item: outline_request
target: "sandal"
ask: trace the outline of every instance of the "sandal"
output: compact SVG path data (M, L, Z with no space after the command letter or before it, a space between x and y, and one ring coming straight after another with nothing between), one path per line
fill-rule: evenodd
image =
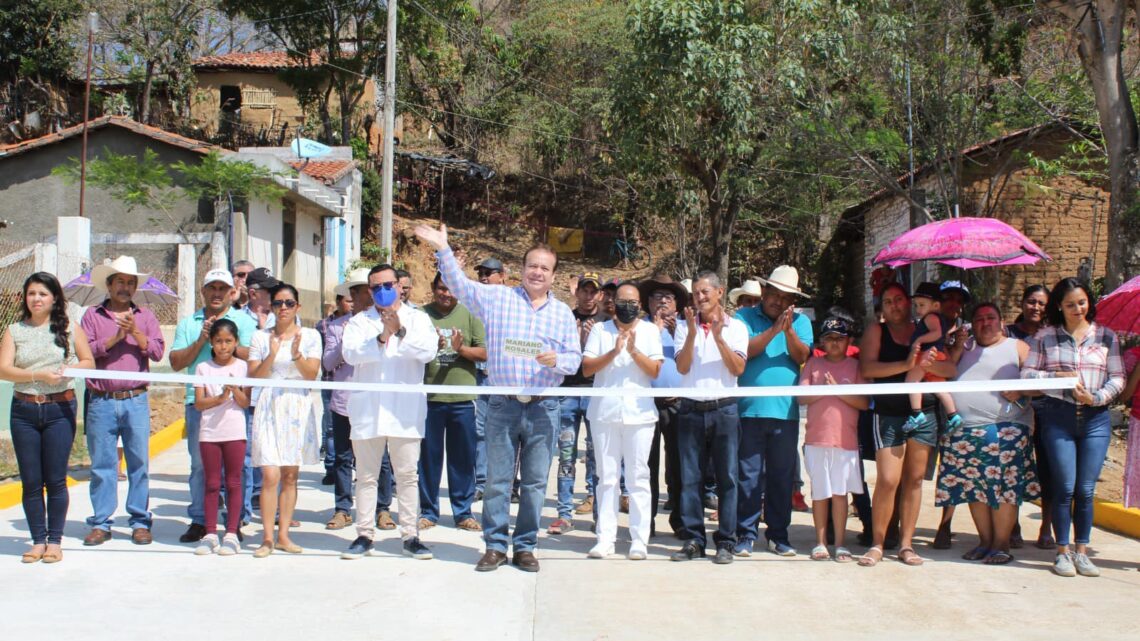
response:
M824 545L817 545L811 550L810 559L818 561L830 560L831 558L828 548Z
M21 555L21 562L27 564L38 562L44 557L46 546L39 544ZM36 547L43 548L37 551Z
M274 544L270 541L264 541L256 550L253 555L254 558L265 558L274 552Z
M835 552L834 561L841 563L848 563L853 561L854 557L848 549L844 547L837 547Z
M300 554L304 551L300 546L292 542L285 543L279 542L276 545L276 549L277 549L290 554Z
M915 567L923 565L925 561L925 559L918 555L912 547L906 547L900 549L898 553L898 560L904 564L910 566Z
M989 556L992 552L990 549L982 546L978 546L973 549L963 554L961 558L968 561L973 561L982 560Z
M56 563L62 560L62 548L55 550L45 550L42 556L42 562L46 564Z
M858 565L865 567L873 567L881 561L883 557L883 550L882 546L873 546L866 551L866 552L858 561ZM877 551L877 558L871 554Z
M1035 546L1040 549L1047 550L1052 550L1056 548L1056 542L1051 534L1044 534L1039 536L1035 543Z
M1008 552L1001 550L995 550L985 557L982 563L989 565L1004 565L1008 564L1014 560L1014 557Z
M1015 533L1011 535L1009 542L1010 548L1015 549L1022 549L1024 546L1024 539L1020 533Z

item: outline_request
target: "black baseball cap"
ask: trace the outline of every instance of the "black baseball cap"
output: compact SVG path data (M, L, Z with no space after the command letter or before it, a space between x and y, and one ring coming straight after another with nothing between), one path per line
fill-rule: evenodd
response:
M270 290L279 286L281 282L273 276L272 272L267 268L258 268L250 272L246 280L246 286L248 290L259 289Z
M843 337L851 337L850 324L842 318L832 317L825 320L822 324L820 334L821 338L829 334L837 334Z
M942 295L941 290L938 284L933 282L922 282L916 289L912 297L912 298L925 297L937 302L942 301Z

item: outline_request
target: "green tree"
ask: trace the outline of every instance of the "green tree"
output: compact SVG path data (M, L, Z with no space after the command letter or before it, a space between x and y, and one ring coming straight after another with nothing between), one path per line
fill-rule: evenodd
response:
M65 78L72 56L73 44L67 37L66 25L81 15L82 3L77 0L39 0L35 2L6 2L0 5L0 83L10 83L22 78L34 78L40 80L61 80Z

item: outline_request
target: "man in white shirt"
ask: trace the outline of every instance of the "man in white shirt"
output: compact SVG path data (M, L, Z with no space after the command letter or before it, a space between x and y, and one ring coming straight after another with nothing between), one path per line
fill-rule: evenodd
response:
M355 493L357 537L341 558L354 559L372 553L378 472L387 446L396 477L399 506L399 527L403 541L403 553L417 559L431 559L433 554L419 541L417 521L419 512L418 468L421 440L425 437L426 394L386 392L356 391L350 396L347 409L351 420L351 438L357 463L357 477ZM345 362L354 367L353 381L417 385L422 383L426 364L435 358L438 348L438 335L428 315L401 303L395 268L383 263L371 269L367 278L374 305L353 317L344 328L342 354Z
M685 309L686 323L678 323L675 334L675 343L680 346L676 356L677 371L682 375L681 387L707 388L709 394L681 400L678 446L680 452L682 488L680 506L683 531L689 538L680 550L672 555L673 562L705 557L706 535L701 491L703 478L700 462L711 453L713 469L716 477L719 508L718 531L713 535L717 550L713 563L727 564L732 562L736 535L738 452L740 429L736 398L718 395L718 391L737 387L737 377L744 371L748 346L748 329L741 321L728 315L723 306L724 288L715 272L707 271L699 274L692 284L693 306Z

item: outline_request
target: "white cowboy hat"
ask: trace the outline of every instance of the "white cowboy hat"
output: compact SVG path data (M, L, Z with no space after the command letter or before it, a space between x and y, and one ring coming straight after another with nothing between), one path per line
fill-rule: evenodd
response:
M110 262L96 266L91 270L91 283L94 288L101 291L107 291L107 279L116 274L124 274L138 277L139 286L149 278L149 274L139 272L136 261L133 257L125 256L119 256Z
M687 291L691 294L692 292L692 282L693 282L691 278L687 278L683 280L682 279L681 284L685 289Z
M757 280L751 279L746 281L739 287L729 291L728 298L732 305L736 305L739 297L743 295L751 296L756 298L760 298L762 294L761 286Z
M798 288L798 283L799 279L798 272L794 267L786 265L781 265L774 269L768 279L759 279L762 284L773 287L781 291L795 294L804 297L810 296Z
M352 296L350 292L351 288L359 285L368 285L369 268L358 268L347 274L345 282L338 284L334 290L335 294L346 298Z

